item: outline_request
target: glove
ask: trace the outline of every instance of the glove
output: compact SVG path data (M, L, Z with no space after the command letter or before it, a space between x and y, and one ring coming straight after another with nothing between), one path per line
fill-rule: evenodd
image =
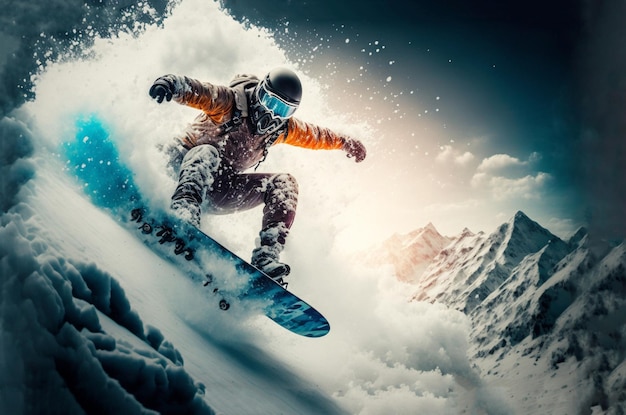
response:
M174 93L174 84L168 76L164 76L159 78L154 82L149 91L149 95L159 103L162 103L164 99L169 102L172 98Z
M366 157L366 149L364 145L358 140L350 138L346 138L343 145L342 149L347 153L347 157L350 158L354 157L356 162L359 163L363 161Z

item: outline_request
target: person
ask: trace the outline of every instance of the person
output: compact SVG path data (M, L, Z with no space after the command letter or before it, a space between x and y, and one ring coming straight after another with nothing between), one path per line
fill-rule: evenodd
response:
M282 284L291 267L279 261L289 232L294 221L298 196L298 184L291 174L278 174L245 172L264 161L271 146L286 144L312 149L335 149L344 151L358 162L365 160L366 150L361 141L303 121L292 116L302 101L302 84L294 72L285 68L272 69L262 80L253 75L237 75L228 86L215 85L183 76L165 75L156 79L148 93L158 103L171 100L202 111L184 133L165 148L172 168L179 171L178 183L171 200L171 207L176 214L196 227L200 226L201 209L211 214L225 214L249 209L264 204L260 236L252 253L251 264Z

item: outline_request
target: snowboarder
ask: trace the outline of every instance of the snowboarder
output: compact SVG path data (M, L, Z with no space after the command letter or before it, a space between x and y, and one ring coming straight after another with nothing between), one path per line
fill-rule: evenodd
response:
M172 100L202 111L186 131L165 149L170 158L170 166L179 171L178 184L172 198L171 207L178 216L199 227L201 207L211 214L224 214L248 209L264 204L262 227L259 241L253 251L251 263L279 282L289 273L290 267L278 260L295 217L299 186L291 174L243 173L264 161L271 146L282 143L313 149L341 149L360 163L366 156L366 149L360 141L302 121L292 117L300 103L302 94L301 82L293 71L283 68L277 68L270 71L262 80L252 75L239 75L227 86L219 86L182 76L166 75L158 78L150 88L149 95L159 103Z

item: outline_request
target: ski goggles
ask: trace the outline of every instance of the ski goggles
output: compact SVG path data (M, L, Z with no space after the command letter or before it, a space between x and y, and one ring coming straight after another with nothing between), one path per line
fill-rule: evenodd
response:
M265 82L262 82L258 90L257 95L259 102L277 118L286 119L292 116L298 107L297 104L290 103L268 90Z

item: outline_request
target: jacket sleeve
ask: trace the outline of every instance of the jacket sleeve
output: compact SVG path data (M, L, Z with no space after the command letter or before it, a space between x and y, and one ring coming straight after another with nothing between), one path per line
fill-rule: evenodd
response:
M282 138L282 140L277 140L277 143L283 143L315 150L325 150L342 149L346 139L342 136L326 128L319 127L302 121L292 117L289 120L287 136Z
M207 82L203 82L183 76L170 75L175 90L173 96L174 100L180 104L186 105L203 111L216 123L223 122L224 117L231 114L235 103L235 98L233 92L230 87L214 85Z

